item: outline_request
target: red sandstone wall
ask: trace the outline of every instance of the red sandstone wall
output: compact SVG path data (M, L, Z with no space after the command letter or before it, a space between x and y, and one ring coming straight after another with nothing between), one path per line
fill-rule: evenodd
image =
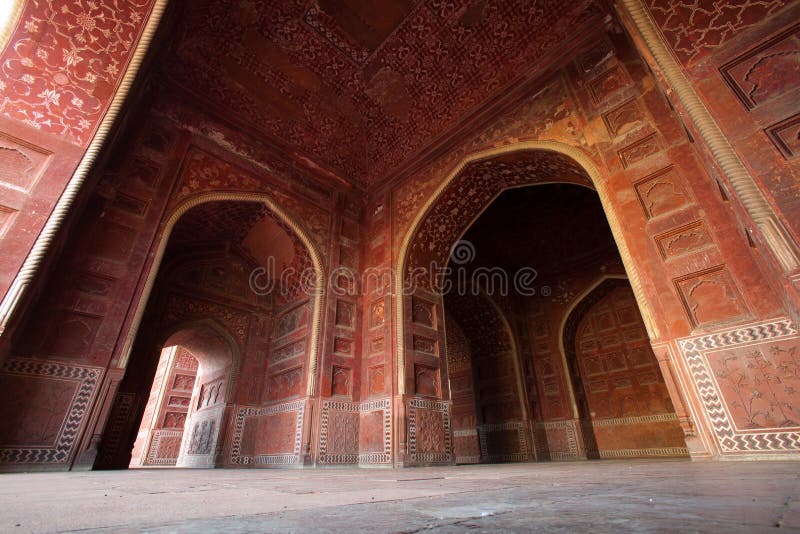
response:
M797 145L800 87L797 82L800 47L797 23L800 7L797 2L778 0L763 2L744 1L716 5L700 11L697 6L674 0L651 0L646 3L653 20L696 91L764 194L796 245L800 240L800 172ZM686 368L704 399L703 409L711 414L714 403L723 403L727 409L724 414L709 416L716 440L724 453L741 455L754 451L779 453L796 447L785 444L794 440L798 423L780 407L794 404L795 381L791 356L798 343L796 326L785 320L775 320L755 327L727 330L717 335L696 336L671 347L657 347L656 353L667 359L681 353L685 356ZM798 273L787 273L788 300L798 307ZM731 342L729 336L761 342L746 348L747 342ZM770 383L781 383L779 387L763 387Z
M177 347L175 356L172 360L164 355L160 358L138 434L131 461L131 465L175 465L178 459L187 416L189 411L198 367L197 361L186 348Z
M305 227L320 250L327 266L329 261L332 229L343 217L357 220L358 208L346 207L342 215L332 216L335 196L258 146L248 143L242 136L210 122L188 109L162 100L159 111L142 120L127 134L126 151L97 172L102 173L101 185L93 193L58 266L59 276L51 279L21 332L4 363L3 390L12 393L18 386L42 396L49 409L47 444L37 438L44 420L30 409L39 410L38 405L20 411L13 402L5 405L19 413L29 427L3 450L3 462L9 466L21 462L56 467L69 465L78 452L91 464L110 411L107 440L118 445L132 428L131 420L144 406L127 392L114 401L122 370L117 368L125 351L130 349L126 337L143 284L155 250L164 232L164 221L182 200L211 191L264 191ZM234 397L245 403L283 402L282 409L299 411L300 432L291 431L291 437L302 435L305 445L284 450L277 463L299 463L310 450L310 419L302 426L305 404L280 399L305 394L306 375L282 382L277 363L268 365L270 351L278 352L284 345L270 343L273 333L259 316L238 312L217 313L212 305L181 304L177 295L165 309L176 319L216 314L241 343L243 379ZM312 319L306 305L300 330L288 331L281 341L303 337ZM322 359L322 387L331 388L333 362ZM261 382L252 382L269 366L271 383L261 400ZM65 372L73 376L70 388L52 388L55 379ZM358 261L358 248L348 242L341 246L350 252L351 263ZM29 443L47 445L33 458L26 451ZM294 313L297 307L287 302L278 312ZM234 407L230 425L243 422ZM271 158L270 172L265 174L262 160ZM236 463L240 457L229 452L228 461ZM44 361L43 366L31 366L28 361ZM80 444L82 434L87 428L86 443ZM303 360L307 355L301 353L291 356ZM354 361L359 352L353 352L348 361ZM67 426L77 429L65 436ZM345 231L352 235L352 222Z
M578 148L596 162L610 195L611 206L623 223L621 230L639 272L654 331L652 337L669 380L678 381L672 390L686 395L674 401L685 408L679 413L699 455L724 452L794 451L777 437L769 437L769 446L748 445L746 436L734 446L724 444L728 430L716 421L711 408L700 401L700 395L713 371L701 370L693 365L695 341L676 341L695 335L711 335L712 345L739 350L732 338L717 337L727 329L737 329L766 348L774 334L782 351L797 341L795 329L775 318L787 314L765 279L770 275L759 266L756 255L710 173L704 168L702 155L686 135L680 121L658 90L644 65L623 39L612 36L594 36L565 67L528 90L536 96L519 98L516 104L477 132L467 132L442 155L420 167L391 190L392 237L394 261L411 222L457 162L481 150L528 140L553 140ZM434 249L420 258L446 258L449 248L469 222L497 191L478 182L464 181L452 186L439 206L447 207L423 220L421 237L412 242L409 266L427 263L414 259L414 246ZM413 353L406 352L406 377L413 377ZM387 205L380 194L375 197L375 207ZM764 353L771 367L780 363Z
M29 0L25 4L16 28L0 54L0 208L0 242L5 253L0 258L0 296L5 294L64 188L75 170L115 95L150 15L155 0L138 0L122 3L86 3L74 1L55 3L42 0Z
M167 217L180 201L211 191L259 191L267 193L307 228L328 272L341 265L356 269L396 266L402 240L426 201L459 161L483 149L512 145L521 140L554 140L579 149L598 166L639 273L654 329L652 341L678 416L696 455L794 453L800 425L782 411L795 400L794 350L799 335L766 280L772 274L762 267L709 169L639 58L622 36L598 31L548 75L504 96L502 111L473 122L450 144L440 146L401 179L374 193L364 211L358 193L327 189L265 147L214 123L190 107L170 101L157 102L155 113L140 113L140 128L126 135L124 156L97 170L102 177L64 250L64 256L0 368L0 435L5 436L0 461L6 466L65 468L79 455L90 465L101 434L112 440L124 432L138 406L134 396L115 396L123 370L119 367L137 300ZM405 384L398 384L391 281L366 279L360 296L326 294L322 316L323 335L317 398L254 403L258 382L236 392L237 404L231 408L226 459L231 465L325 463L451 462L451 396L441 372L417 395L416 367L437 370L429 356L414 350L414 334L442 343L441 312L434 299L405 300ZM746 136L793 116L794 91L778 78L762 104L757 126L731 118L723 128L744 124L737 147L751 166L769 169L763 178L787 225L793 228L791 197L791 158L781 151L781 128L757 142ZM6 166L19 176L20 152L30 160L31 175L52 193L51 171L61 177L81 151L41 133L3 118L14 144ZM455 183L448 196L453 204L425 223L440 233L422 236L417 245L435 245L431 256L444 257L464 226L497 193L496 185L522 185L519 181L488 184ZM539 398L560 399L560 407L541 402L550 450L569 452L575 448L565 387L537 368L525 377L538 386ZM738 117L758 116L741 102L719 97L745 62L733 69L729 81L711 80L706 98L727 110L739 106ZM34 233L44 219L29 222L14 214L34 194L17 190L20 201L4 210L7 238L17 235L17 223ZM268 372L268 365L249 355L253 346L266 351L268 334L244 349L243 376ZM749 51L744 37L720 48L731 52L717 58L720 64ZM578 168L552 158L538 161L547 171L549 165L579 181ZM777 37L788 21L782 14L758 28ZM793 34L764 48L795 46ZM47 96L24 109L46 108ZM277 428L273 442L257 439ZM46 197L40 217L55 200ZM30 244L13 238L23 252Z
M800 52L797 23L800 7L796 1L776 0L762 2L744 1L702 7L695 3L676 0L647 0L646 5L664 40L684 69L693 85L739 155L746 164L796 241L800 241L800 201L797 194L800 168L796 157L800 151L797 136L800 116L797 56Z
M481 453L477 425L473 370L472 365L472 355L468 341L463 330L450 313L446 313L446 353L448 373L453 404L452 409L453 448L456 464L479 463Z
M454 340L449 340L454 333L450 321L446 325L446 349L454 342L455 354L446 353L447 379L451 388L454 454L459 463L459 448L471 445L466 438L479 439L480 459L484 462L511 461L524 461L532 457L530 443L530 429L524 396L518 376L519 364L517 347L512 331L499 307L485 295L476 296L451 294L444 297L444 307L456 326ZM468 345L468 352L458 343L460 334ZM456 372L449 368L452 360L456 365ZM476 433L472 436L465 432L470 428ZM415 384L419 384L420 377L415 375Z

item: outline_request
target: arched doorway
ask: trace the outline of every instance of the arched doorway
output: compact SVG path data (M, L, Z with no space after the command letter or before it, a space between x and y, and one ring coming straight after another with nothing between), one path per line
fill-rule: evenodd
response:
M417 383L419 367L427 365L416 345L419 335L437 339L440 347L449 348L445 320L433 322L443 326L430 328L417 318L448 314L448 296L441 293L442 281L440 267L458 259L458 245L464 240L470 245L469 234L494 203L514 190L559 187L580 192L592 202L596 219L582 218L582 207L571 205L569 199L581 196L577 192L530 210L534 211L558 205L574 223L573 234L579 237L602 225L609 254L608 258L585 258L578 254L564 260L564 269L559 270L558 262L547 266L547 277L537 279L538 298L527 298L522 305L505 295L492 298L506 313L519 346L516 378L525 391L524 407L531 416L516 441L529 446L530 458L562 460L600 456L591 442L591 425L579 413L580 409L559 336L559 324L577 295L610 268L618 276L628 278L649 339L659 336L659 326L654 320L640 283L623 231L617 221L616 210L592 161L579 151L556 143L525 143L480 154L459 165L438 189L414 221L401 246L397 267L401 274L396 285L397 341L398 386L408 399L402 410L409 424L397 429L401 433L407 432L406 451L401 447L398 454L404 464L445 463L454 461L459 444L449 445L448 432L454 441L462 436L449 428L458 407L446 367L449 357L441 359L442 388L436 401L424 399ZM439 448L435 450L419 450L419 435L431 433L443 433L446 439L424 441ZM423 429L420 425L422 410L437 411L437 417L427 419L443 426L441 430ZM503 236L516 226L513 220L482 242L503 242ZM513 269L536 264L529 261L505 265L508 284L515 284ZM569 237L561 235L548 243L557 250L569 249ZM561 280L558 273L582 271L572 280ZM509 443L510 429L498 426L507 435L498 441ZM542 305L545 300L554 302L555 312ZM546 222L555 230L562 224L556 220ZM594 273L579 265L591 261ZM590 425L584 433L582 418Z
M445 314L447 374L452 405L453 452L456 464L525 461L533 458L529 436L528 410L519 370L519 356L514 335L503 312L489 295L479 292L462 294L446 294L444 300Z
M650 344L629 285L624 278L605 278L580 299L566 318L562 331L563 346L578 408L583 446L588 458L660 457L684 457L688 455L682 431L657 361Z
M288 420L300 427L309 392L314 390L323 278L319 256L299 227L261 195L232 193L209 196L206 202L191 201L178 208L169 220L137 310L127 369L111 413L95 467L104 468L174 464L179 467L213 467L245 461L249 463L270 462L300 463L302 459L294 439L301 433ZM179 357L186 352L197 361L196 379L191 383L191 364ZM242 420L242 412L263 414ZM176 376L185 383L176 389ZM282 415L276 423L273 413ZM240 425L231 431L234 420ZM175 404L186 404L179 411Z
M233 390L234 370L238 368L239 356L236 344L222 327L209 320L181 327L164 342L147 402L133 449L130 467L159 466L200 467L212 467L218 464L221 450L219 437L223 427L223 418L227 402L230 398L228 392Z

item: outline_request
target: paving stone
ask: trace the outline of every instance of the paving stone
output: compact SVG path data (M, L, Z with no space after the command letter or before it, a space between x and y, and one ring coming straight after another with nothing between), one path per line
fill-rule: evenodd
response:
M421 531L594 532L753 532L779 527L800 531L799 464L790 462L619 461L506 464L396 470L339 469L335 470L201 470L162 469L77 473L4 474L0 480L0 532L96 531L101 532L417 532Z

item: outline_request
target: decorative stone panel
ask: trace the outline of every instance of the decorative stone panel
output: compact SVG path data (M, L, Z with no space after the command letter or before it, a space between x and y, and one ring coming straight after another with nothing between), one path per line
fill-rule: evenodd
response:
M527 461L530 457L530 450L526 427L526 423L520 422L506 422L499 424L480 425L478 429L480 440L480 447L482 459L492 462L512 462Z
M262 408L248 407L238 407L235 413L233 436L230 457L230 463L238 465L298 465L301 461L302 433L305 403L301 401L286 403ZM268 432L281 433L293 430L293 451L280 452L263 454L256 454L255 449L251 443L243 444L245 435L250 440L265 439ZM264 428L265 432L259 432L260 419L265 419L280 414L287 414L296 415L293 429L285 428L281 424L279 428ZM243 445L248 445L248 450L243 449Z
M764 453L800 453L800 416L789 408L796 403L797 393L800 389L800 336L790 320L782 318L768 322L733 328L710 334L680 340L679 344L684 361L689 371L711 427L723 454Z
M449 463L453 460L450 427L450 403L445 401L438 401L414 398L409 401L408 422L408 445L410 460L414 463Z
M0 464L67 464L72 456L85 418L94 398L103 374L103 368L78 366L56 362L21 358L11 358L4 361L0 370L0 435L4 436L7 442L0 445Z
M379 399L362 402L359 407L360 415L359 465L376 464L391 464L391 440L392 436L391 425L391 404L389 399ZM376 439L373 447L369 445L369 440L364 439L367 433L380 435L382 439Z
M579 459L578 438L576 428L576 421L569 420L557 421L543 423L542 425L545 430L547 438L550 457L553 461L566 460L574 460Z
M389 399L379 399L359 403L355 402L328 400L323 401L321 413L318 463L323 464L387 464L391 462L391 412Z

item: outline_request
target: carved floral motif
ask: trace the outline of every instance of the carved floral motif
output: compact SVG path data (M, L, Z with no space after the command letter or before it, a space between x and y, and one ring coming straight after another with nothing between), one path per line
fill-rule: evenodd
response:
M85 0L30 0L25 5L16 30L0 59L0 70L3 74L0 81L0 113L46 132L62 135L79 144L88 142L114 95L155 0L114 0L101 2Z

